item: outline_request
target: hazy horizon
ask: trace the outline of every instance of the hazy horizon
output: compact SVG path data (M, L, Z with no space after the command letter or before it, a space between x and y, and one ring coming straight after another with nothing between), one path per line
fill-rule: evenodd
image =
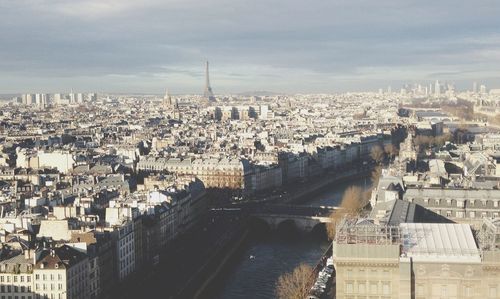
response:
M98 91L113 93L162 94L167 87L173 94L202 94L204 85L204 62L209 59L211 82L215 94L239 93L260 90L281 93L328 93L352 91L372 91L389 86L396 92L404 83L441 81L455 83L458 89L470 89L473 81L484 84L489 88L500 88L500 21L497 16L500 5L497 1L487 0L464 3L448 0L437 2L431 1L315 1L281 0L272 2L260 0L252 1L215 0L211 1L173 0L117 1L82 0L66 1L54 0L32 1L28 0L10 1L0 0L2 15L0 19L0 94L31 92Z

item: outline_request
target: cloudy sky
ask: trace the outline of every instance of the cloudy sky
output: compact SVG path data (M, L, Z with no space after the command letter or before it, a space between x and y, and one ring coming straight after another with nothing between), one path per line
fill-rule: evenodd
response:
M458 87L469 88L474 80L486 83L488 87L500 87L500 2L496 0L459 1L455 0L307 0L32 0L0 0L0 93L65 91L71 88L82 91L160 93L167 87L174 93L201 93L203 89L204 61L210 60L212 86L215 93L263 90L279 92L331 92L373 90L391 85L394 91L406 82L431 82L437 79L455 83Z

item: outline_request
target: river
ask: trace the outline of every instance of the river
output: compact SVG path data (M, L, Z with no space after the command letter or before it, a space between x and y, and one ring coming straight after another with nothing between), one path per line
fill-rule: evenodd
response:
M225 274L214 293L213 298L226 299L275 298L275 284L280 275L290 271L301 263L315 265L329 245L325 237L299 234L282 236L272 232L270 234L250 240L249 244L237 259L231 269ZM350 182L333 185L324 191L313 196L306 205L322 206L334 206L338 205L346 189L350 186L359 186L365 189L371 188L371 182L367 179L361 179Z

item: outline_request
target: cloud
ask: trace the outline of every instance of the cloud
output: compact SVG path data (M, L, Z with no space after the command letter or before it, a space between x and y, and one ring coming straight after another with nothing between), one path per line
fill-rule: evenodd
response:
M20 0L14 1L0 0L0 93L29 90L42 87L49 89L68 89L68 85L89 90L99 88L123 92L130 91L161 92L166 86L188 92L201 92L203 83L203 62L211 60L212 79L215 91L273 90L282 91L326 91L373 88L375 84L399 84L404 81L445 79L461 81L471 79L493 81L500 66L500 40L497 1L483 0L473 2L439 1L342 0L338 1L316 0L306 2L297 0L253 1L217 0L147 0L143 1L127 0Z

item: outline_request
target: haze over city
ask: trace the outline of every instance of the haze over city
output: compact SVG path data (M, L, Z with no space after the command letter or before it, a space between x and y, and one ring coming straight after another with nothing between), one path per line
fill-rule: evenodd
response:
M216 93L232 93L260 90L288 93L362 91L373 90L390 85L397 91L404 83L420 82L429 84L437 79L455 83L458 89L470 88L471 81L480 81L493 88L498 87L500 63L499 6L497 1L314 1L230 1L158 0L134 1L49 1L2 1L0 7L2 14L0 21L0 89L2 93L43 92L69 91L71 87L82 91L154 93L163 93L167 85L173 93L201 93L203 89L204 61L211 60L212 84Z

